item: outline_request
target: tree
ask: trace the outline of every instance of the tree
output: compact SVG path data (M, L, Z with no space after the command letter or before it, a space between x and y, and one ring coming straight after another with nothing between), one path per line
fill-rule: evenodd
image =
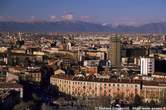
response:
M32 93L32 97L34 101L40 101L40 98L34 93Z
M160 94L161 94L160 97L159 101L160 101L161 106L166 106L166 89L163 89Z
M35 103L33 101L25 102L21 101L23 102L21 102L18 104L14 106L13 110L19 110L32 109L30 110L35 109Z
M133 101L133 106L137 107L143 105L143 98L137 94L136 94Z
M158 104L153 100L151 100L149 104L150 107L154 107Z
M30 66L31 61L30 61L29 57L26 57L24 60L24 65L25 67Z
M53 76L54 72L53 68L45 65L40 68L41 74L41 83L40 81L41 87L46 88L50 85L50 78L52 74Z

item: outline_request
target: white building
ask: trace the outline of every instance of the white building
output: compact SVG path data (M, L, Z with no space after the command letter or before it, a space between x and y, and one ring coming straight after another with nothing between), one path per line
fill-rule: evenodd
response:
M141 59L141 74L144 75L150 75L148 74L152 75L155 71L155 63L154 58L147 57L149 58L145 57L147 58L144 57L142 58Z
M67 50L72 50L72 46L70 42L68 42L67 45Z
M166 41L166 35L162 35L164 36L162 38L163 42Z

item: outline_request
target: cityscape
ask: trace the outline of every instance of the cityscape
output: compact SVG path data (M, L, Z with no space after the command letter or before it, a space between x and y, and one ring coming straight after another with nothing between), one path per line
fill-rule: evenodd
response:
M126 0L122 1L118 0L88 1L74 0L68 1L64 0L60 1L38 0L35 1L31 0L25 2L18 0L2 0L0 6L0 94L0 110L166 110L166 14L164 13L166 9L163 5L166 5L165 0L150 0L153 2L141 0Z

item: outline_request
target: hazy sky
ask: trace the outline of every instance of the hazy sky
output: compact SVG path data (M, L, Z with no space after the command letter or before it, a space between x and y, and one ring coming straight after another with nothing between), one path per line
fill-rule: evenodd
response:
M157 22L166 21L166 0L0 0L0 20L16 20L20 21L29 20L48 20L53 21L65 19L63 20L81 20L95 22L105 23L122 24L139 24L151 22Z

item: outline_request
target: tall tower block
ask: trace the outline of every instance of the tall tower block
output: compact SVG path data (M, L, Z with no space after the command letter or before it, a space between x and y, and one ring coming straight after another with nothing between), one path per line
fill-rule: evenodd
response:
M120 67L121 63L121 49L120 36L112 36L111 39L111 54L110 52L111 56L110 54L111 65L114 67Z

